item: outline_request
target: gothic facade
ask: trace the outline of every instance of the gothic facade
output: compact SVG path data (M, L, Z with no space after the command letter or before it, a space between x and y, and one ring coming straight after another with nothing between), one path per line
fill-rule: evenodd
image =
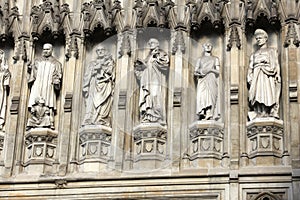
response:
M300 76L300 0L74 0L2 0L0 4L0 179L1 183L0 198L11 199L205 199L230 200L234 199L259 200L300 200L300 93L298 89Z

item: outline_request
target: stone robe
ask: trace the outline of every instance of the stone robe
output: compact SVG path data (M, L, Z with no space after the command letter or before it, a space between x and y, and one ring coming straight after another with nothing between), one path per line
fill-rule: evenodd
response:
M85 99L86 106L85 115L83 123L84 125L89 124L99 124L103 125L110 126L111 122L111 110L113 101L114 81L115 78L114 69L115 64L111 56L107 56L102 59L98 59L90 63L84 77L83 84L83 93L86 94Z
M162 50L158 49L153 49L144 61L139 61L143 64L135 68L136 75L140 82L139 106L141 118L141 122L157 122L162 124L166 124L166 112L165 108L166 100L166 89L167 87L166 76L169 66L169 58L167 54Z
M53 110L56 110L56 97L55 90L59 89L61 83L62 75L62 67L61 63L52 56L48 58L42 57L36 60L31 68L30 78L29 79L29 83L33 83L31 90L28 107L30 108L34 105L37 98L43 98L45 101L45 106L46 106Z
M198 59L197 64L195 71L196 76L198 81L197 82L197 91L196 112L198 114L203 114L204 116L204 112L207 108L211 107L211 111L213 116L217 117L218 116L215 116L220 114L218 110L215 110L217 104L218 92L218 79L215 73L214 73L209 70L214 70L219 71L219 60L217 57L213 56L202 56L202 57Z
M278 57L276 49L266 48L265 49L261 49L252 54L250 60L250 64L248 72L248 81L250 84L249 97L249 101L253 107L256 102L262 104L268 107L272 107L279 103L280 87L280 80L276 80L276 76L280 76L280 68L278 62Z

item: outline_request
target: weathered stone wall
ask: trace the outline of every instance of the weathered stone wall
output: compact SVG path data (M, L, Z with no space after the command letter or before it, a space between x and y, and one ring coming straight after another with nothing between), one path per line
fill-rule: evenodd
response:
M100 199L116 198L133 199L155 198L194 199L245 199L249 200L284 199L300 199L300 169L299 92L298 87L300 76L300 1L296 0L144 0L114 0L3 0L0 4L0 48L4 51L10 76L9 87L1 83L7 93L1 92L2 98L8 100L1 112L5 112L4 123L0 133L0 198L15 199ZM254 35L255 29L264 29L268 35L268 46L277 50L281 76L281 93L279 101L279 118L267 118L249 119L248 114L252 109L248 101L249 91L247 76L251 54L258 50ZM44 43L53 44L53 55L62 65L62 82L60 90L56 93L57 109L54 115L54 128L40 126L27 128L28 120L34 116L27 107L32 87L28 83L30 73L29 68L36 58L42 57ZM136 60L146 59L150 51L147 43L153 37L159 41L161 52L165 52L169 59L167 72L159 77L167 79L160 86L161 91L166 91L160 106L165 109L165 123L143 122L139 103L141 91L141 84L136 71ZM87 106L83 93L84 79L92 61L96 61L98 44L103 46L113 63L113 89L111 93L110 124L83 122ZM196 111L197 82L194 73L198 58L203 55L202 45L208 42L213 46L212 55L219 59L218 97L217 104L220 110L220 118L211 120L199 120Z

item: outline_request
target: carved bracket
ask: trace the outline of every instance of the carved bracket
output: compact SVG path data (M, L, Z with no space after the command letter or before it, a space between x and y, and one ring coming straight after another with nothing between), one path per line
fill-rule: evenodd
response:
M194 160L200 158L215 158L219 160L221 160L223 156L223 144L224 124L222 123L211 120L207 121L198 121L192 124L189 129L190 129L189 140L190 144L189 157L190 160Z
M107 163L110 157L111 136L112 130L111 128L105 126L99 125L87 125L89 126L84 126L79 130L80 144L80 151L81 149L80 157L80 161L84 163L85 162L95 160L93 161L98 161L103 163Z
M247 123L248 148L249 158L253 158L259 156L269 156L282 157L283 151L283 120L278 120L274 118L257 118L252 121Z
M167 129L159 124L155 123L144 123L134 128L133 132L134 140L134 162L138 162L144 160L156 160L163 161L166 157L166 151Z
M52 165L51 162L53 164L56 153L56 147L58 132L50 129L44 128L34 128L36 129L32 129L25 133L25 140L26 148L25 155L26 153L25 160L25 166L31 163L38 163Z

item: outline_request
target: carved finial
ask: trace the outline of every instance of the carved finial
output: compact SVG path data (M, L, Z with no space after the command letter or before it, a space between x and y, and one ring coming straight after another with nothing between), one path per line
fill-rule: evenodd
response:
M227 46L227 51L230 51L232 47L234 42L236 43L236 46L239 50L241 47L241 42L237 27L236 26L232 26L231 29L231 31L229 36L229 40Z

